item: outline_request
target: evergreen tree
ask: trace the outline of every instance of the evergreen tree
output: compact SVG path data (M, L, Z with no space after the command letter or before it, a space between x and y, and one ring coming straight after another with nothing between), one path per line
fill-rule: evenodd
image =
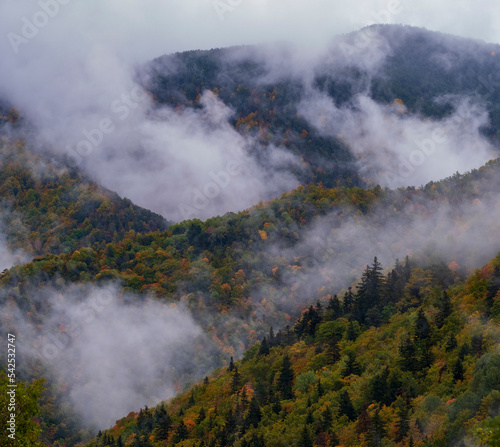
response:
M415 328L414 346L417 358L418 357L416 366L417 370L421 371L430 367L434 361L434 357L432 351L432 332L431 327L424 313L422 308L418 310Z
M356 358L356 354L350 351L347 355L347 359L346 364L342 371L342 377L346 377L352 374L356 375L360 375L361 373L361 367L359 363L357 362Z
M372 444L374 446L380 446L383 438L386 434L385 425L380 415L380 407L377 407L376 411L372 418L371 432Z
M206 419L206 412L204 408L203 407L201 408L196 420L196 425L198 425Z
M241 379L239 371L238 373L238 369L235 365L235 367L233 371L233 375L231 381L231 387L232 393L234 393L239 390L239 389L241 385L240 383Z
M449 334L448 338L447 336L447 341L445 345L445 352L449 353L450 352L457 348L458 345L456 337L454 334Z
M337 295L334 295L333 297L329 299L329 301L326 314L329 320L336 320L336 319L341 317L342 315L342 306L340 301Z
M321 379L318 379L317 388L318 397L321 398L324 394L324 390L321 381Z
M470 345L466 342L461 346L459 353L459 359L463 361L466 358L464 357L468 355L471 353L471 349Z
M299 447L314 447L312 438L310 433L307 427L307 425L305 425L302 431L299 439L297 445Z
M295 327L295 331L298 336L301 337L304 335L314 335L317 326L321 321L321 317L316 308L311 305L308 310L304 312L300 320L296 323Z
M270 352L269 345L266 337L264 337L261 343L259 350L259 355L263 355L265 356L269 354Z
M276 346L275 341L276 343L276 338L273 329L273 328L271 325L268 337L268 342L270 347Z
M267 404L269 394L265 384L262 381L258 380L255 386L255 392L254 394L258 401L260 405L264 405Z
M382 267L375 256L372 266L367 266L362 276L361 282L358 286L358 292L356 298L354 309L354 316L360 323L364 323L365 321L368 310L375 308L383 303L383 296L385 283L385 279L382 273Z
M396 442L402 442L408 435L410 428L410 405L409 398L405 397L400 399L399 403L397 406L397 411L398 419L396 423L397 432L396 437Z
M405 259L405 261L403 269L403 275L406 283L407 282L408 282L411 276L411 266L410 261L408 256L406 256Z
M347 390L343 389L339 395L339 415L346 415L348 419L352 421L356 420L357 415Z
M415 340L423 340L425 341L430 340L431 334L431 327L424 313L422 308L420 308L417 315L417 319L415 325Z
M285 354L280 370L280 374L278 378L277 387L278 391L280 392L283 399L289 399L293 398L293 386L294 374L289 356Z
M494 298L500 289L500 270L499 266L495 265L492 277L490 281L490 284L487 291L486 300L487 313L489 316L492 307L494 303Z
M166 410L164 403L162 401L161 405L156 408L154 414L154 432L156 440L165 440L168 438L170 431L172 427L172 421Z
M447 318L451 315L452 311L452 305L447 292L443 290L443 294L440 304L439 302L439 307L438 312L436 316L436 325L438 328L442 328Z
M194 394L194 390L192 390L190 396L188 403L189 406L193 406L195 403Z
M479 357L484 354L484 338L482 333L478 334L474 334L471 339L471 350L473 354Z
M333 422L333 416L331 410L329 406L327 406L321 415L321 426L323 431L326 432L330 429Z
M464 379L464 370L461 359L457 359L453 366L452 371L454 381L460 381Z
M313 415L311 410L309 408L309 411L307 413L305 423L307 425L313 424L314 422L314 420Z
M236 430L237 424L236 418L233 412L232 408L231 407L225 417L225 422L224 429L225 433L229 436L231 434Z
M354 301L354 297L351 286L349 287L347 292L345 294L343 300L343 313L346 314L350 314L353 309Z
M326 354L330 363L335 364L341 357L339 343L339 341L335 333L332 333L332 336L328 339L327 343Z
M387 383L387 395L386 400L384 403L385 405L389 405L393 403L397 399L398 395L400 395L403 385L397 373L393 372L389 376Z
M254 432L251 437L248 441L244 439L241 444L241 447L266 447L264 437L261 433L260 435Z
M173 441L174 443L178 443L188 438L189 434L188 430L183 420L181 419L177 426L176 430L173 437Z
M416 355L416 351L414 342L412 338L408 335L402 342L399 348L399 353L400 357L399 362L403 370L413 372L417 371L418 367L418 361Z
M345 335L346 340L351 341L355 341L357 338L358 334L354 326L354 322L352 321L351 320L348 324Z
M245 423L246 427L248 427L252 426L255 428L257 427L262 417L262 415L259 404L255 396L251 399L247 415L245 419Z
M388 383L389 371L386 366L380 373L375 375L371 380L368 388L368 392L369 400L372 401L388 405L388 394L387 396L388 388Z
M230 363L228 367L228 371L232 372L233 371L235 367L233 358L231 355L230 362Z

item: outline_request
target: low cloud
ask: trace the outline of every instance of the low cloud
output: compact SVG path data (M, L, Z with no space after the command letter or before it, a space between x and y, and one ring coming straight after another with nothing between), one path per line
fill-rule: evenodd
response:
M253 137L241 135L227 121L234 113L210 91L205 91L199 99L200 109L187 108L179 112L167 107L137 116L140 107L133 111L134 118L114 119L114 130L106 134L96 132L96 141L102 140L99 145L80 144L83 156L73 155L78 162L100 183L141 205L163 215L166 219L177 221L193 218L206 218L231 211L235 212L248 208L261 201L269 200L297 186L299 181L290 173L288 168L302 166L294 156L279 148L272 146L263 146Z
M34 326L32 322L33 315L21 306L6 304L2 311L4 326L18 330L22 345L20 349L24 366L35 360L41 361L51 380L63 389L72 407L81 418L85 426L103 427L111 425L119 418L146 405L151 406L176 394L182 385L201 378L216 366L210 356L210 346L188 311L179 306L147 300L140 302L119 292L117 287L109 285L104 287L88 286L72 286L62 292L52 288L40 288L34 295L33 306L43 306L44 310L36 318L38 325ZM206 352L208 357L200 358L201 352Z
M488 124L488 113L481 105L468 98L442 98L438 100L450 102L455 106L451 115L440 120L433 120L409 113L404 105L400 100L388 105L379 104L364 94L359 94L347 105L338 108L330 97L317 91L312 91L299 107L301 113L321 134L337 137L349 145L352 153L356 156L361 173L371 182L392 188L404 186L421 186L431 181L445 178L457 172L465 172L481 166L497 156L491 143L480 133L480 129Z

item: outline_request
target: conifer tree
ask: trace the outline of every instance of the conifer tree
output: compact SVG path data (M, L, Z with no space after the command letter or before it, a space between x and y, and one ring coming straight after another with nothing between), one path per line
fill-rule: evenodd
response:
M297 446L300 447L313 447L313 441L310 433L307 427L307 425L305 425L301 433Z
M188 438L189 434L188 430L183 420L181 419L177 426L176 430L174 434L173 439L174 443L178 443Z
M350 397L347 390L343 389L339 395L339 415L347 415L348 419L352 421L356 420L357 416L356 412L354 408Z
M438 328L442 328L447 318L451 315L452 311L452 305L447 292L443 290L443 295L440 303L439 304L439 308L438 313L436 316L436 325Z
M430 340L431 334L431 327L424 313L422 308L420 308L417 314L417 319L415 325L415 340Z
M445 345L445 352L450 352L457 348L458 345L456 337L454 334L449 334L447 341Z
M372 425L371 426L372 444L375 446L380 446L383 438L386 434L385 425L380 415L380 407L378 406L373 416L371 421Z
M268 342L270 347L276 346L275 341L276 343L276 338L273 329L273 328L271 325L269 332L268 338Z
M328 339L327 344L326 354L330 363L334 364L339 360L341 356L340 352L339 341L335 333L333 333L331 337Z
M155 438L159 440L163 440L167 439L169 434L172 427L172 421L166 410L164 403L162 402L160 406L155 409L154 418L154 426L155 426L154 430Z
M259 404L257 400L254 395L251 400L249 406L248 412L246 417L245 420L245 425L248 427L252 426L255 428L257 427L262 417L262 415Z
M342 308L341 303L337 295L335 295L329 299L329 302L327 308L327 315L330 320L334 320L341 317L342 315Z
M398 419L396 423L397 432L396 437L396 442L402 442L407 436L409 432L410 428L410 405L409 398L405 396L406 397L401 398L397 407L397 411Z
M315 422L314 421L313 415L311 410L309 408L309 411L307 413L305 423L307 425L309 425Z
M233 371L233 375L231 381L231 389L234 394L240 387L240 372L239 374L238 369L235 365L235 367Z
M464 370L462 362L460 359L457 359L452 368L452 372L454 381L460 381L464 379Z
M345 336L346 340L350 341L354 341L356 340L358 335L356 330L354 326L354 322L352 321L350 321L347 327Z
M361 282L358 286L358 290L354 307L354 316L360 323L364 323L368 310L380 306L382 303L385 283L385 279L382 273L382 267L375 256L372 266L367 266L362 276Z
M353 308L354 302L354 295L350 286L345 294L343 300L343 313L346 314L350 314Z
M322 397L324 393L324 390L321 381L321 379L318 379L317 388L318 397Z
M259 355L267 356L270 352L269 345L266 337L264 337L261 343L259 350Z
M418 368L418 361L416 355L416 351L414 342L411 336L409 334L402 342L399 348L399 353L400 357L399 361L401 368L405 371L415 372Z
M321 426L324 432L327 432L330 428L333 422L333 416L331 410L329 406L327 406L321 415Z
M203 407L201 408L196 420L196 424L198 425L206 419L206 412L204 408Z
M293 398L293 386L294 374L289 356L285 354L280 370L280 374L278 378L277 387L278 391L280 392L283 399L289 399Z

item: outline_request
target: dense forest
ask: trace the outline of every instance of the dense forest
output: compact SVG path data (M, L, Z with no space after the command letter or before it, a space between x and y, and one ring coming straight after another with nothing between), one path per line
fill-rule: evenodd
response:
M141 447L170 445L189 446L345 446L416 445L427 446L466 445L467 438L491 442L494 425L483 423L486 418L497 413L500 389L498 334L500 275L500 256L496 258L465 280L459 281L450 269L413 267L407 258L385 274L377 258L365 269L355 292L350 287L342 297L330 296L305 309L295 324L275 333L273 328L236 363L231 357L229 367L221 368L183 394L154 408L143 408L117 421L114 427L101 431L88 447L132 445Z
M206 334L188 360L183 359L183 366L170 373L180 388L198 378L193 371L216 360L223 365L229 357L240 357L268 332L270 326L283 329L299 316L304 305L319 301L326 308L335 292L355 284L362 269L361 253L366 246L356 247L349 243L331 247L323 246L319 252L314 248L300 248L308 235L306 223L326 217L331 232L340 231L342 218L330 219L331 214L354 218L364 232L371 228L384 234L383 222L389 218L401 227L394 229L396 246L405 235L410 240L420 237L410 223L420 214L427 219L445 203L457 204L455 220L466 219L458 205L485 203L491 198L493 180L498 178L498 162L493 162L479 170L429 185L419 190L412 188L396 191L379 189L302 187L276 200L239 214L230 214L203 222L195 220L171 226L167 231L143 234L131 231L118 243L108 243L100 249L83 248L67 254L39 256L33 262L7 270L0 278L3 292L2 303L17 302L16 308L28 315L31 337L36 341L44 329L44 321L52 311L47 298L40 299L41 291L33 292L38 285L51 286L47 294L63 294L71 284L119 284L124 293L188 306ZM399 266L379 284L371 284L366 275L374 275L377 283L381 269L377 263L373 271L367 270L361 280L367 282L356 295L349 289L337 304L345 310L338 317L364 330L385 325L395 315L403 315L421 304L421 284L450 288L467 271L462 265L460 243L472 233L457 233L456 253L450 253L449 266L443 263L434 251L415 253L414 262L420 266L414 287L409 285L411 273L406 263L405 281L398 277ZM61 415L54 408L45 428L48 438L67 437L78 423L67 411ZM346 276L339 275L338 266L329 262L337 257L347 258L346 248L353 251L353 264L346 266ZM46 405L66 400L58 384L46 397ZM30 375L44 368L39 363L26 360ZM399 284L397 290L385 290L382 298L382 283ZM392 210L392 217L380 215L379 208ZM365 285L371 298L361 299ZM384 238L374 245L384 251ZM66 420L67 430L58 426L61 420ZM321 270L321 279L316 278L317 270ZM57 331L67 332L62 325ZM290 249L290 258L284 256Z
M480 130L480 137L495 149L500 125L499 99L494 74L499 69L499 47L410 27L376 26L342 37L310 67L308 77L293 70L278 70L273 60L286 61L294 50L284 45L192 51L163 56L137 69L136 76L152 97L152 108L201 111L200 98L209 90L233 112L229 125L251 142L246 149L264 168L267 162L265 150L272 145L290 151L301 163L287 167L301 186L244 210L211 217L172 222L99 185L89 172L69 166L59 152L37 145L23 112L0 100L0 246L10 263L0 275L0 334L22 333L23 347L18 354L20 410L19 426L29 446L147 447L168 446L399 446L498 445L500 390L498 332L500 316L499 198L500 160L492 160L481 167L421 185L389 189L373 182L343 137L322 132L300 113L302 100L313 90L327 95L337 107L354 108L354 98L361 93L390 108L388 113L419 117L424 122L438 122L454 114L454 97L465 96L484 105L490 119ZM130 414L113 414L116 425L85 419L74 405L75 382L85 382L86 358L75 348L85 342L91 322L101 319L114 330L135 320L119 321L126 311L152 317L148 336L166 337L166 345L151 343L152 350L168 347L168 330L180 332L181 343L172 341L172 352L155 354L161 364L154 382L170 382L160 396L155 384L138 381L122 394L135 393L142 399ZM43 353L53 340L65 340L56 360L73 364L68 371L58 372ZM95 297L108 296L115 314L79 312ZM373 45L386 45L384 59L372 61L362 42L365 34ZM175 311L173 319L153 325L152 315ZM4 401L8 378L0 372L0 387ZM6 405L2 403L0 417L4 425ZM3 431L0 444L10 445ZM183 325L193 328L193 334L183 332ZM119 350L114 359L128 355ZM146 396L155 402L145 407Z
M135 205L127 199L122 199L115 193L106 190L74 170L70 170L61 164L52 163L26 146L26 142L17 140L13 142L4 137L0 142L0 191L2 211L2 227L10 249L24 251L30 258L44 254L56 254L72 251L80 247L104 247L107 243L120 241L128 231L147 232L167 229L168 222L162 217Z

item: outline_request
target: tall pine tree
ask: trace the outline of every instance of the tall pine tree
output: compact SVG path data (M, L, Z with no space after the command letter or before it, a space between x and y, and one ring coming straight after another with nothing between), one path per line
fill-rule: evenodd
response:
M281 395L283 399L289 399L293 398L293 386L294 374L289 356L285 354L280 370L280 374L278 378L277 384L277 388Z

